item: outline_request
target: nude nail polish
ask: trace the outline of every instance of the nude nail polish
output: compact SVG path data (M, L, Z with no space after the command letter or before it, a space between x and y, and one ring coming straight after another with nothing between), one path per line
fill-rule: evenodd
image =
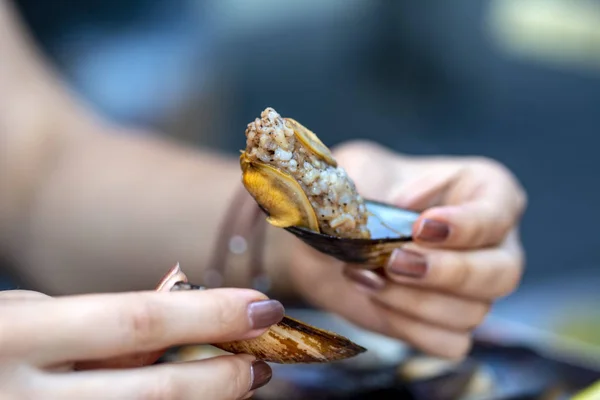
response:
M412 251L401 249L395 249L391 256L387 267L388 273L399 275L418 278L422 277L426 274L428 267L426 257L418 253Z
M284 316L285 310L282 304L276 300L264 300L262 301L258 301L251 303L248 307L248 314L252 328L255 329L264 329L280 322Z
M418 230L416 235L417 239L428 242L441 242L447 239L450 233L450 227L446 223L434 220L426 219L421 222Z
M366 270L362 270L355 268L347 268L344 270L344 274L348 279L369 290L373 290L377 291L383 289L385 286L385 282L384 278L376 274L375 272Z
M266 362L262 361L254 361L251 366L252 380L252 384L250 390L251 391L255 390L266 385L270 381L272 377L272 370L270 366Z

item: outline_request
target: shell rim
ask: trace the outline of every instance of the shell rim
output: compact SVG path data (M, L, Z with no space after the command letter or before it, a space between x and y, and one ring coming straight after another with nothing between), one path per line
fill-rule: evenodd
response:
M375 239L353 238L346 238L334 236L327 234L313 231L309 229L295 226L283 228L287 231L295 235L299 234L303 236L313 236L332 241L351 243L358 245L366 245L392 243L404 243L413 241L413 235ZM413 211L393 206L389 204L375 200L365 199L365 202L371 203L387 207L392 207L401 210L417 214ZM259 205L261 209L265 214L270 215L267 211Z

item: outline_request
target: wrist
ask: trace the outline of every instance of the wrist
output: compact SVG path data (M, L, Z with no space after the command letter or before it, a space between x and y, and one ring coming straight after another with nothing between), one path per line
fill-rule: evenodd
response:
M296 238L290 233L282 229L270 225L265 221L264 223L268 225L266 230L264 271L271 283L271 294L281 300L297 300L300 296L294 284L291 273L292 260L295 255L296 243Z
M242 186L238 186L237 190L230 200L228 207L221 220L212 255L203 273L202 284L208 287L251 287L272 296L288 298L295 295L290 279L289 267L292 254L294 237L284 230L272 226L266 222L266 215L257 205L255 201Z

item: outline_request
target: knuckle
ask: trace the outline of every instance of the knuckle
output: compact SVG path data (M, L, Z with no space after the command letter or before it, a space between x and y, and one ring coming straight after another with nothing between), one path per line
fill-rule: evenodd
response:
M421 318L429 320L436 320L441 317L440 308L440 304L436 295L431 292L415 291L411 309L413 314Z
M477 170L483 173L488 172L501 173L505 173L507 170L503 164L497 160L493 158L485 156L474 156L470 158L470 168L473 170Z
M472 341L470 337L466 335L464 335L459 338L455 340L452 346L448 346L443 349L446 357L453 359L463 359L469 354L472 345Z
M470 336L466 335L461 335L459 336L454 336L443 341L429 341L423 348L424 350L432 355L443 358L454 360L461 360L465 358L470 351L472 343Z
M220 359L221 366L220 364L217 380L227 384L220 385L219 398L230 399L239 398L248 392L251 386L251 368L248 362L236 356L225 356Z
M231 367L229 372L230 376L230 380L233 384L231 385L232 395L238 397L248 392L251 386L250 368L246 362L240 360L236 360L236 362L231 363Z
M394 336L411 344L417 347L422 348L424 343L426 342L425 335L423 334L427 333L422 331L419 324L412 320L408 318L395 318L391 325L391 329Z
M508 231L512 228L514 224L514 220L512 215L491 202L487 201L485 204L485 209L486 213L492 217L491 220L493 224L497 226L502 233L502 237L504 237Z
M370 160L373 156L373 152L376 151L377 145L369 141L363 140L355 140L340 145L333 149L333 153L339 165L344 166L350 176L360 176L363 170L369 169L372 164Z
M495 298L505 297L513 293L519 285L522 275L524 261L522 256L509 253L505 251L504 254L505 259L501 265L501 269L503 272L501 279L496 279L495 282L496 289L493 294Z
M396 316L392 323L393 336L397 337L424 351L431 352L435 351L438 346L437 343L440 343L436 339L439 333L437 329L419 321L416 321L408 317L404 317Z
M504 164L497 160L493 158L486 156L475 156L471 158L471 164L473 168L481 169L484 172L492 172L497 174L499 173L505 175L512 176L512 174L508 168Z
M518 182L515 183L517 187L515 191L516 194L517 210L519 217L524 213L527 208L529 200L528 195L524 187Z
M373 166L372 159L377 157L380 161L380 167L384 166L386 171L390 173L394 172L395 161L399 160L399 155L394 153L389 149L373 141L361 139L363 140L354 140L346 142L335 147L332 152L337 160L338 164L344 167L349 176L356 176L359 182L359 177L364 176L369 171L373 171Z
M235 334L240 333L245 329L241 326L247 319L240 317L239 307L233 299L227 296L219 296L214 298L214 313L216 331L223 334Z
M443 313L440 313L441 317L446 322L445 326L454 331L467 333L471 332L484 321L490 308L488 304L482 301L459 299L454 299L452 304L445 309Z
M332 151L336 156L336 158L340 157L351 156L360 156L365 153L366 148L368 150L378 149L381 147L379 145L372 141L364 139L357 139L353 140L349 140L334 147Z
M379 332L392 337L411 343L413 343L412 338L414 335L413 331L418 328L418 324L406 314L398 313L386 309L384 313L385 317L380 319L380 327Z
M126 309L124 318L125 320L126 334L134 347L140 350L144 350L150 347L160 338L165 334L165 322L163 316L162 310L158 303L149 297L150 296L140 296L129 304L132 304Z
M471 268L467 261L457 253L449 252L439 252L431 258L437 267L436 269L441 272L439 277L440 281L439 284L450 289L459 290L468 284Z
M490 305L486 303L476 303L472 308L470 314L469 312L470 318L468 327L468 331L471 331L483 323L490 309Z
M399 336L407 342L424 352L439 357L454 359L459 359L464 357L470 350L470 336L466 334L461 334L439 329L412 321L403 321L402 325L397 326L395 330L400 330L401 334Z
M501 182L505 182L514 195L516 216L519 218L526 208L528 203L528 198L526 190L518 179L506 165L494 159L487 157L473 157L470 166L471 171L477 171L478 175L485 177L496 176Z
M503 280L503 283L501 287L498 291L497 297L500 298L508 296L512 294L516 290L519 285L521 278L522 274L514 270L506 272L506 276Z
M476 223L477 229L473 230L471 239L478 247L491 244L495 244L503 240L513 227L515 222L513 215L507 212L503 209L500 209L490 201L486 201L481 203L481 215L486 217L481 219L487 223Z

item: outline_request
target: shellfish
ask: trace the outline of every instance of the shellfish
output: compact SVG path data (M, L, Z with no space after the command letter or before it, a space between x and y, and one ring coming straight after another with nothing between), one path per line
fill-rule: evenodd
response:
M279 323L270 327L265 333L258 337L246 340L218 343L211 343L211 345L223 351L235 354L250 354L263 361L281 364L312 363L325 363L349 358L365 352L367 349L338 334L312 326L285 315ZM177 264L160 282L156 290L161 291L192 290L205 290L202 287L189 283L187 278ZM186 346L179 351L185 351Z
M283 118L271 107L262 112L261 117L250 123L246 130L246 149L241 152L240 163L243 185L267 216L267 222L274 226L287 230L315 249L345 262L357 264L365 268L376 269L384 266L393 250L412 240L412 226L418 217L417 213L379 202L363 198L357 191L354 183L343 168L338 165L328 147L310 130L291 118Z
M338 334L321 329L292 318L286 316L277 324L272 326L260 336L252 339L210 344L212 346L226 353L254 355L257 359L278 364L303 364L326 363L351 358L367 351L367 349ZM129 355L103 360L94 360L79 362L75 365L75 370L104 369L117 369L130 368L150 365L159 361L170 349L162 349L151 352ZM162 278L155 290L160 291L195 290L206 290L203 287L190 283L178 263ZM179 353L194 353L195 349L206 344L190 345L179 346Z

